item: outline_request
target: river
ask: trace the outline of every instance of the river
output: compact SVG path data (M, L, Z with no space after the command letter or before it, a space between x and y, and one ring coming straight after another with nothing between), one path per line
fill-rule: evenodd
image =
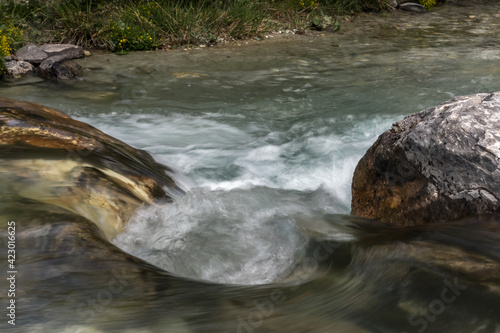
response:
M138 52L123 56L100 52L79 62L88 70L82 80L54 82L31 78L0 83L0 96L39 103L65 112L137 148L149 151L160 162L172 167L186 195L175 194L174 203L140 208L113 244L154 266L141 268L141 275L106 271L106 258L83 258L78 270L78 253L68 251L57 257L41 257L29 244L40 241L40 234L52 241L41 226L20 233L19 273L18 326L5 328L21 332L434 332L500 332L500 283L498 271L500 260L500 226L491 218L404 230L350 216L351 182L355 165L379 135L403 117L459 95L500 91L500 5L453 2L422 15L401 12L383 17L366 14L342 25L339 33L315 33L310 36L270 37L271 41L244 41L220 47L162 52ZM0 217L8 221L44 213L12 207L4 197ZM176 277L171 285L163 270ZM122 288L109 289L114 278ZM3 238L0 244L6 250L8 242Z

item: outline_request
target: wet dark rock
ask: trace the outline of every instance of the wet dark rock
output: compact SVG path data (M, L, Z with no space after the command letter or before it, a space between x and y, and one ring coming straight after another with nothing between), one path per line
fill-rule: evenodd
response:
M150 154L144 151L135 149L87 124L77 121L58 111L36 104L0 98L0 175L15 180L20 184L31 184L36 191L23 190L23 186L8 187L3 193L11 191L10 196L40 202L40 192L51 199L49 204L75 213L95 223L110 240L119 233L134 211L144 203L151 204L159 200L163 202L172 201L170 194L183 192L168 174L172 171L168 167L156 162Z
M398 7L399 9L416 13L424 13L428 12L427 8L420 4L410 2L406 2L404 3L400 3Z
M64 80L82 76L84 73L84 69L80 65L73 61L67 60L65 55L60 55L58 56L50 57L40 64L40 66L38 69L38 74L43 78L47 79L51 79Z
M5 63L8 75L15 78L19 78L26 75L30 74L34 72L34 66L30 63L25 61L12 59L5 61Z
M26 61L31 63L34 64L39 64L49 57L48 56L42 49L35 45L30 43L26 45L19 49L16 53L16 57L20 60Z
M357 165L354 175L352 189L352 213L359 216L376 219L401 225L413 225L451 220L463 217L496 212L500 212L500 131L500 92L489 94L481 94L459 97L435 107L419 112L393 124L392 128L382 134Z
M74 59L83 58L85 55L85 51L79 46L68 44L46 44L40 46L40 49L48 55L48 57L59 56L64 56L64 59Z
M75 62L70 60L65 60L62 62L56 62L52 68L52 71L55 75L57 79L62 80L74 78L76 77L80 77L84 75L84 70L82 66Z

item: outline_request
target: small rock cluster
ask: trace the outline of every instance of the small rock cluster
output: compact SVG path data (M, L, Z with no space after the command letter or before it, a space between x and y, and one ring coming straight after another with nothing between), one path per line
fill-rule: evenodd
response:
M82 58L90 53L84 51L81 47L69 44L47 44L39 46L30 43L18 50L15 55L6 58L5 63L8 73L12 77L17 78L31 73L35 73L45 79L64 80L82 76L84 73L84 69L71 59Z

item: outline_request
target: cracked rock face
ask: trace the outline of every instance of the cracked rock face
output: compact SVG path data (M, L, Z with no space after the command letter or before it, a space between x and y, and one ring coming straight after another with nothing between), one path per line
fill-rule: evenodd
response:
M500 212L500 91L492 94L478 94L460 97L412 115L394 124L391 129L383 133L360 161L355 170L352 187L352 214L401 225L413 225L446 221L468 216Z

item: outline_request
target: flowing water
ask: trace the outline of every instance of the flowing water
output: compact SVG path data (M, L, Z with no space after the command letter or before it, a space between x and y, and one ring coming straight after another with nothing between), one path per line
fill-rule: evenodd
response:
M46 226L31 222L29 229L18 231L21 243L19 288L17 329L21 332L463 332L500 332L500 228L494 218L403 230L350 216L350 184L356 163L381 133L402 117L460 95L500 90L500 4L472 4L466 1L446 5L424 15L401 13L383 18L366 16L344 24L340 33L317 33L312 37L300 37L206 49L171 52L140 52L122 56L100 53L79 62L89 70L82 81L46 82L36 78L0 83L0 96L39 103L62 111L136 147L149 151L157 160L176 169L176 179L186 191L170 204L140 207L123 232L112 241L117 247L151 264L123 273L127 266L110 269L113 260L90 255L83 258L61 245L59 256L45 257L29 247L38 242L55 242ZM3 220L29 221L48 212L38 206L18 207L4 199L0 207ZM2 314L2 327L13 329ZM121 288L110 289L114 280L121 282ZM0 245L7 249L5 236Z

